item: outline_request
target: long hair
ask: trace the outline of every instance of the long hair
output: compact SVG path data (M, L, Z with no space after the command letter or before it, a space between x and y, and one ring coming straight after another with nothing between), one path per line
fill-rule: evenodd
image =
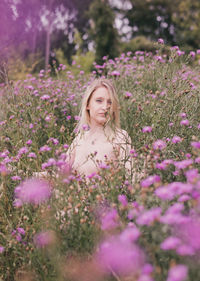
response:
M120 120L119 103L116 91L114 86L110 80L103 78L98 78L100 79L95 79L88 87L82 100L81 110L79 115L80 117L79 123L77 125L76 130L77 134L78 132L83 133L84 129L85 131L85 126L91 127L90 126L90 119L89 110L87 109L90 100L94 91L100 87L105 87L108 91L110 95L111 99L111 105L109 114L109 118L104 126L106 132L110 133L111 132L115 132L115 130L120 128Z

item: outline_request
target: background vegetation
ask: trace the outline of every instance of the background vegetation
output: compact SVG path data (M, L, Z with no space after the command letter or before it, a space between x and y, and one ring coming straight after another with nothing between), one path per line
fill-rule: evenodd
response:
M142 1L134 0L85 0L83 6L82 1L76 0L72 1L64 0L27 0L11 1L2 0L0 4L1 11L0 26L0 75L2 82L7 82L8 77L11 80L20 79L28 73L36 73L41 69L47 69L49 64L53 67L62 63L71 66L74 55L82 57L95 58L96 63L101 63L103 55L112 58L118 56L122 52L138 50L138 46L140 50L153 51L156 45L152 44L160 38L163 38L166 44L170 46L177 45L185 51L189 51L198 49L200 45L200 28L199 24L200 20L200 4L198 0L146 0ZM82 61L82 66L87 71L92 69L92 59L86 61ZM17 60L19 62L15 66L12 62Z

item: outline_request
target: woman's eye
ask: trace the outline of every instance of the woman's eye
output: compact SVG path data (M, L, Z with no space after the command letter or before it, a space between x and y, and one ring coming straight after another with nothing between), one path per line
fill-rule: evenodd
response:
M110 101L108 101L108 104L111 105L113 103Z
M99 99L95 100L98 102L101 102L101 100Z

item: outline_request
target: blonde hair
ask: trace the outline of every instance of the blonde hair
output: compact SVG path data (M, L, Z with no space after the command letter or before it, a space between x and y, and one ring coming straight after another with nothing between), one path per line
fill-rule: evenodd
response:
M105 87L108 91L110 95L111 99L110 116L109 120L108 120L104 126L106 130L110 130L110 128L113 132L118 128L120 128L120 120L119 103L116 91L114 86L110 80L103 78L98 78L93 81L87 88L84 96L82 102L80 113L79 115L80 117L79 123L78 123L76 128L76 132L82 132L85 130L85 126L91 127L90 126L90 118L89 111L87 108L90 100L94 91L100 87Z

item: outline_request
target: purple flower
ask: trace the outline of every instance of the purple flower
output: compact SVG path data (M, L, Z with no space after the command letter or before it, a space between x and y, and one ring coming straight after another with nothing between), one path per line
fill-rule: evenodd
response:
M170 268L169 272L168 273L167 281L184 281L187 277L188 273L188 269L187 266L183 265L179 264L181 265L176 265Z
M191 146L197 149L200 149L200 142L191 142Z
M159 38L158 41L158 43L163 45L164 44L164 40L161 38Z
M54 236L52 232L53 231L43 231L39 233L38 233L35 235L33 241L34 239L34 244L39 248L43 248L51 244L54 240Z
M0 163L0 174L3 176L7 176L5 175L9 174L10 171L7 169L6 165Z
M148 226L152 224L154 221L159 219L161 215L162 209L160 207L156 207L146 211L140 215L137 219L137 223L140 225L148 225Z
M3 253L5 249L4 247L0 245L0 253Z
M160 176L156 175L151 175L153 176L150 176L145 179L141 181L141 186L144 187L148 187L153 184L159 182L160 182L161 178L160 180Z
M51 147L50 147L46 145L45 145L41 147L39 151L42 152L51 151Z
M125 98L129 98L132 97L132 93L128 92L125 92L124 96L125 94Z
M37 158L36 154L34 152L30 152L28 155L28 158Z
M179 169L184 169L191 165L193 162L193 160L191 159L185 159L187 160L177 161L176 161L173 163L176 168Z
M177 246L179 246L181 242L179 238L171 236L167 238L161 243L161 246L160 244L161 249L166 250L172 250L177 248Z
M120 72L116 70L115 70L111 72L111 75L114 76L120 76Z
M189 218L183 223L179 223L177 227L175 227L174 231L177 237L181 239L183 245L185 245L189 246L195 251L199 251L200 249L200 221L197 215L193 218Z
M135 225L128 225L128 226L120 235L120 239L123 240L127 241L128 239L131 242L135 242L139 237L140 236L140 232Z
M21 180L21 177L19 176L12 176L11 179L15 181Z
M20 234L25 235L25 230L23 228L19 227L18 229L17 227L17 230Z
M146 132L150 133L152 131L152 127L148 126L145 126L142 130L143 133L147 133Z
M172 139L172 143L178 143L182 141L182 140L183 139L178 136L174 136Z
M28 152L28 148L26 147L21 147L23 148L19 149L18 154L20 157L22 154L26 154Z
M193 58L197 55L196 54L194 51L190 51L189 55Z
M102 230L106 230L114 228L118 226L119 225L118 218L118 214L116 209L113 208L109 210L104 213L101 217L101 228Z
M125 208L128 204L127 197L124 195L118 195L118 200Z
M42 100L46 100L50 99L50 96L48 95L44 95L39 98Z
M193 169L186 171L185 174L188 182L191 183L195 183L200 177L199 172L198 174L198 169Z
M31 145L32 144L32 140L30 138L26 143L27 145Z
M183 245L177 246L176 253L180 255L181 256L186 256L190 255L188 256L193 256L195 253L194 249L188 245L187 245L181 244Z
M166 143L162 140L159 139L157 140L153 143L153 148L156 150L162 150L166 147Z
M96 260L99 266L103 271L107 273L114 272L118 275L126 276L130 274L137 274L141 269L144 264L144 255L140 248L133 243L128 240L130 239L123 239L119 236L112 236L100 244L98 252L96 256Z
M186 126L190 125L189 124L189 120L188 119L185 119L181 120L180 124Z
M33 179L28 179L23 182L18 186L15 189L15 195L16 199L20 200L22 203L39 204L45 201L50 198L51 194L51 189L47 181L41 180L42 179L31 178Z

